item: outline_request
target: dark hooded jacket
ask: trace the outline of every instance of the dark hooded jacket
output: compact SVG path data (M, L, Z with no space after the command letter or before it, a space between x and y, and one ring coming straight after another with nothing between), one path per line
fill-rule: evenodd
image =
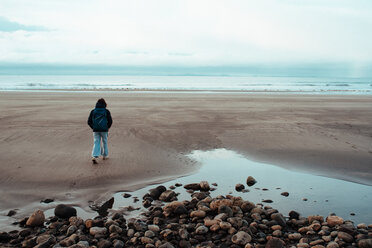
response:
M102 104L98 102L97 103L95 108L105 108L106 110L107 115L107 119L108 123L107 122L108 129L106 130L94 130L93 125L93 115L94 109L91 111L88 120L88 124L93 130L93 132L107 132L110 127L111 127L112 123L112 119L110 111Z

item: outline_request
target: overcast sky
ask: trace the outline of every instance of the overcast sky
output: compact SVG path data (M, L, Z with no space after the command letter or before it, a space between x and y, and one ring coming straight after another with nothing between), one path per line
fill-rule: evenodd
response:
M189 0L185 1L171 0L133 0L0 0L0 63L53 63L131 65L178 65L182 66L215 65L237 65L274 63L349 63L357 66L372 63L372 0L258 0L254 1L246 0Z

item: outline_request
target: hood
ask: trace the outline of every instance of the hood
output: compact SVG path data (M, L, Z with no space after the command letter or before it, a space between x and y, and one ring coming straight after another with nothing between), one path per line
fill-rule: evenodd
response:
M104 105L104 104L97 102L95 107L98 108L106 108Z

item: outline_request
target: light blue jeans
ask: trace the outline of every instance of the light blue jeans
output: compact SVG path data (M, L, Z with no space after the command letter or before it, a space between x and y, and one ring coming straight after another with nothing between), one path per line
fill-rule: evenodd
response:
M105 157L109 156L108 155L108 146L107 142L108 138L108 132L93 132L94 142L92 153L92 157L98 157L101 155ZM102 139L102 143L101 141Z

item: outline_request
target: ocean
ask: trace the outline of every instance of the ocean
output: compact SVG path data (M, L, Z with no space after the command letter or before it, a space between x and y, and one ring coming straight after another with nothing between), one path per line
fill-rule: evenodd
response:
M3 91L57 90L80 90L84 91L95 90L144 90L148 91L165 90L173 91L171 90L187 91L191 90L200 91L230 91L258 93L285 93L308 94L319 94L372 95L372 78L339 78L317 77L284 77L250 76L135 76L113 75L11 75L0 75L0 90Z

